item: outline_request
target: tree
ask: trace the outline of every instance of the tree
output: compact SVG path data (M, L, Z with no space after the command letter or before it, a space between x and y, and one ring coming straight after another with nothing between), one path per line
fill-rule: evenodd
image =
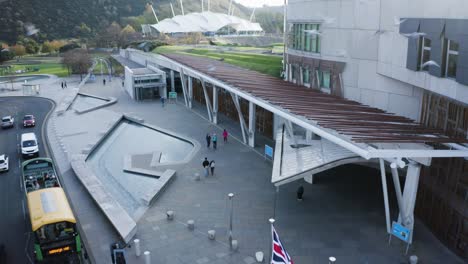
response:
M6 61L13 59L15 55L13 51L7 48L3 49L0 48L0 64Z
M33 39L29 38L24 38L23 40L23 44L26 50L26 53L30 54L34 54L38 53L39 49L40 49L40 45Z
M122 30L121 26L117 23L113 22L106 28L102 34L100 34L101 40L101 44L102 44L106 47L113 47L118 45L120 38L120 33Z
M137 38L139 34L135 31L133 27L129 25L128 25L122 29L120 33L119 44L120 47L122 47L126 44L136 39L138 39Z
M11 47L11 48L16 56L19 57L21 57L25 55L26 53L26 49L23 45L17 44Z
M49 41L45 41L42 45L41 50L42 53L50 53L54 52L54 51L53 47Z
M62 64L66 66L70 74L70 69L72 73L79 74L82 81L82 75L88 72L88 70L91 66L92 65L91 58L88 52L84 49L72 49L74 50L67 51L64 55L62 60Z
M59 51L63 46L67 45L67 42L66 41L58 40L54 40L50 42L50 44L52 48L55 52Z

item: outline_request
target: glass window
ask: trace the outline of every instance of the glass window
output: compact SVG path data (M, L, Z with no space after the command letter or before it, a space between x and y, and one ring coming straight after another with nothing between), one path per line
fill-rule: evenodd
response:
M310 73L309 69L305 68L303 68L303 81L304 85L306 83L310 83Z
M459 45L456 41L448 40L448 42L447 47L448 47L447 51L446 72L446 77L451 78L455 78L456 76L457 67L458 55Z
M320 76L321 78L320 77L321 88L331 89L330 88L330 73L325 71L324 71L322 72L321 72Z
M431 40L426 38L422 37L421 57L420 64L420 70L423 71L427 71L429 68L429 66L425 66L423 68L422 65L430 60L431 44Z
M313 30L319 30L319 24L292 24L292 42L290 45L293 49L298 50L309 52L320 53L320 47L319 43L320 39L319 35L315 34L311 34L306 31Z

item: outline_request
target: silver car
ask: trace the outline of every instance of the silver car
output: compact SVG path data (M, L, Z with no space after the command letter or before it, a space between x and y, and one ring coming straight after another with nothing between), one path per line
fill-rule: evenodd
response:
M2 118L2 122L1 125L3 129L8 128L10 128L14 126L14 118L11 116L6 116Z

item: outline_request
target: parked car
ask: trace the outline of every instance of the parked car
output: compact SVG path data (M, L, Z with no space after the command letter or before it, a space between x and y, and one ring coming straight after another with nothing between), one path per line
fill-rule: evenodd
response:
M14 126L14 118L11 116L6 116L2 118L2 122L1 125L3 129L8 128L10 128Z
M4 155L0 155L0 172L3 171L8 171L9 169L9 159L7 155L3 154Z
M28 127L35 126L35 117L32 115L25 115L23 119L23 125L24 127Z

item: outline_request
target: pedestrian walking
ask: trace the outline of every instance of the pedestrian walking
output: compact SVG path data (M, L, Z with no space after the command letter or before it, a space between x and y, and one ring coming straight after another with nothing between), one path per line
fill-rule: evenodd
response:
M213 175L214 177L215 163L215 162L216 161L212 160L209 165L210 167L212 177Z
M61 82L61 86L63 90L64 88L64 82Z
M206 136L207 148L210 148L211 141L211 137L209 133L208 132Z
M213 133L212 137L213 147L216 151L217 145L217 137L216 133Z
M160 100L161 100L162 107L166 106L165 105L165 97L163 96L162 95Z
M103 85L106 85L106 79L104 77L103 81Z
M209 174L210 163L207 158L206 156L205 159L202 163L202 165L205 170L205 176L208 176Z
M224 143L227 143L228 137L228 133L226 129L224 129L223 134L222 133L223 137Z
M64 85L64 87L67 88L67 82L65 80Z

